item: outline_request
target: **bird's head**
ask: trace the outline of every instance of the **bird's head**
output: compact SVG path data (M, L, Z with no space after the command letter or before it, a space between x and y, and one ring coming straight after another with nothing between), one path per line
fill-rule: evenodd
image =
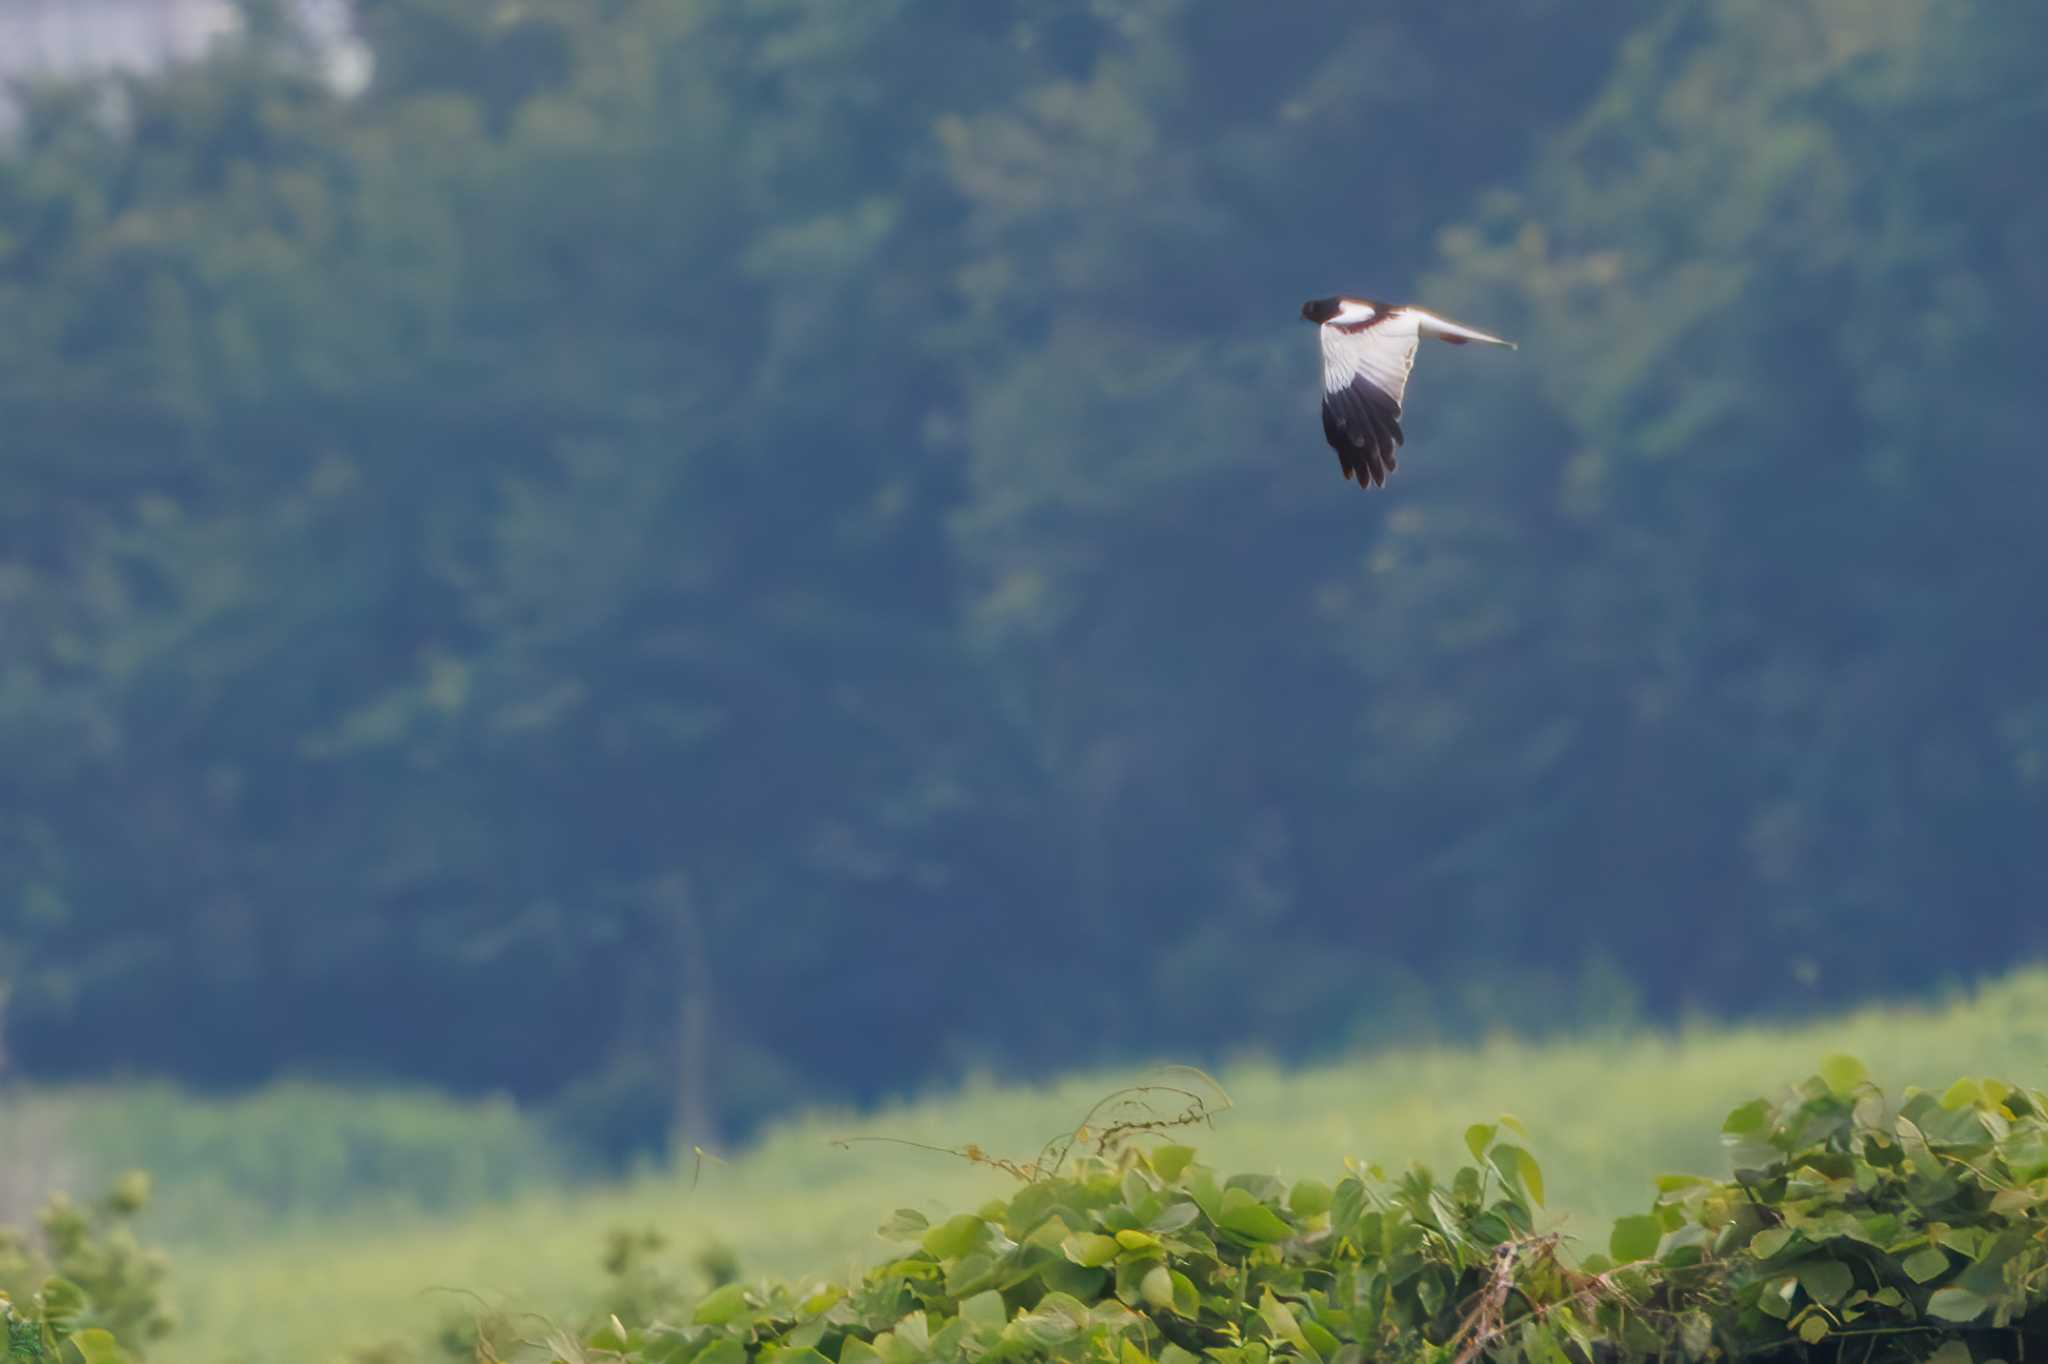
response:
M1319 324L1326 323L1338 314L1343 301L1337 297L1326 297L1305 302L1301 309L1301 316L1306 320Z

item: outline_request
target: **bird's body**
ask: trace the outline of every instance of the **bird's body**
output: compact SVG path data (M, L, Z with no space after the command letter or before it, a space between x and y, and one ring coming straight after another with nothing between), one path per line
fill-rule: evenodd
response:
M1396 451L1405 439L1400 420L1406 385L1421 338L1430 337L1458 345L1474 342L1515 348L1516 344L1416 308L1346 296L1313 299L1302 306L1302 317L1319 324L1323 372L1322 418L1326 440L1337 453L1345 477L1363 487L1383 485L1396 465Z

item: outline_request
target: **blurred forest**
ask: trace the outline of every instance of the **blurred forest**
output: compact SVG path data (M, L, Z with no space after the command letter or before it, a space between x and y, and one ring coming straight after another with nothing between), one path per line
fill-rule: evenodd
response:
M1025 1074L1112 1058L1316 1051L1430 1030L1794 1008L1999 969L2048 948L2048 642L2042 380L2048 317L2048 9L1893 0L1707 0L1478 6L862 0L360 0L375 74L359 96L330 91L303 41L257 6L244 44L155 78L25 91L0 178L0 976L12 981L7 1050L26 1075L150 1074L230 1088L289 1073L398 1079L573 1105L603 1144L736 1129L791 1101L875 1098L985 1066ZM1340 291L1415 300L1522 341L1517 355L1435 349L1418 367L1400 476L1364 497L1321 443L1306 297Z

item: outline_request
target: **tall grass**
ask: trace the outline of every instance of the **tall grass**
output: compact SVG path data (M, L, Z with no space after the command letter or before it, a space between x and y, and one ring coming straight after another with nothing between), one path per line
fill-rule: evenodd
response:
M14 1091L0 1100L0 1166L14 1167L17 1136L23 1157L33 1158L15 1181L0 1183L15 1222L52 1187L83 1192L134 1166L151 1170L158 1191L150 1221L159 1235L177 1245L234 1244L272 1235L282 1226L343 1216L394 1218L411 1213L451 1214L565 1180L565 1167L541 1128L506 1100L462 1101L424 1092L288 1082L233 1099L207 1099L165 1084L113 1084Z
M175 1364L330 1360L345 1346L416 1336L469 1301L454 1289L514 1308L573 1310L598 1291L601 1237L610 1226L655 1226L668 1236L678 1271L706 1245L731 1246L748 1274L850 1273L880 1250L872 1228L899 1205L935 1211L974 1205L1006 1187L1005 1175L949 1157L886 1144L832 1145L835 1136L876 1134L947 1146L972 1141L993 1153L1025 1157L1130 1074L1098 1072L1032 1088L982 1083L863 1116L821 1114L781 1125L742 1157L590 1191L532 1193L473 1215L427 1223L302 1228L241 1247L185 1256L177 1270L185 1330L157 1357ZM1886 1086L1943 1084L1962 1072L2048 1083L2048 972L2028 972L1936 1008L1872 1008L1795 1026L1718 1026L1530 1045L1502 1037L1478 1046L1413 1048L1294 1070L1260 1063L1229 1067L1221 1074L1236 1107L1195 1139L1210 1162L1226 1168L1329 1176L1347 1154L1395 1165L1456 1161L1465 1125L1509 1110L1527 1122L1564 1230L1601 1242L1611 1217L1646 1205L1652 1176L1667 1169L1722 1170L1717 1125L1733 1104L1804 1076L1830 1050L1859 1054Z

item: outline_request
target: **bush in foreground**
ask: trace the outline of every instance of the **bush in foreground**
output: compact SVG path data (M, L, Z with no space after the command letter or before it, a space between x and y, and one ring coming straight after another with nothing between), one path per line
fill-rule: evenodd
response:
M5 1329L8 1364L119 1364L140 1357L140 1347L169 1333L173 1323L163 1301L164 1256L139 1244L132 1223L150 1199L150 1180L138 1170L124 1175L102 1199L82 1207L61 1196L53 1197L38 1217L37 1234L0 1225L0 1327Z
M854 1284L732 1282L700 1298L676 1319L628 1326L612 1315L592 1331L526 1342L503 1357L644 1364L892 1364L1020 1359L1175 1364L1410 1360L1446 1364L1602 1364L1606 1361L1804 1358L1865 1362L2025 1360L2048 1349L2048 1095L1989 1080L1963 1080L1941 1095L1911 1090L1891 1102L1852 1058L1836 1057L1778 1104L1759 1099L1730 1113L1722 1129L1735 1166L1732 1178L1665 1177L1647 1211L1619 1220L1597 1248L1576 1245L1569 1228L1544 1223L1542 1175L1511 1118L1467 1132L1473 1163L1442 1179L1419 1166L1397 1177L1355 1162L1335 1184L1215 1174L1182 1145L1110 1147L1046 1172L1030 1169L1016 1194L935 1224L906 1209L881 1228L905 1249Z
M1732 1177L1666 1176L1645 1213L1622 1218L1592 1247L1543 1212L1543 1176L1513 1118L1467 1130L1472 1163L1443 1178L1420 1166L1396 1177L1354 1162L1334 1184L1214 1173L1183 1144L1138 1145L1132 1138L1169 1124L1139 1122L1093 1138L1091 1155L1018 1166L962 1152L1020 1177L1015 1194L936 1223L900 1210L881 1229L903 1249L855 1283L745 1281L721 1260L705 1270L717 1287L686 1302L647 1274L645 1238L618 1240L609 1258L622 1295L593 1330L533 1333L502 1313L439 1345L493 1364L907 1364L1013 1360L1249 1364L1298 1359L1316 1364L1619 1364L1623 1361L1824 1360L1832 1364L2022 1364L2048 1347L2048 1094L1982 1078L1889 1100L1852 1058L1835 1057L1777 1103L1759 1099L1730 1112L1721 1130L1734 1160ZM0 1310L14 1360L90 1364L123 1360L108 1325L132 1348L164 1329L154 1262L136 1251L124 1225L144 1194L135 1182L83 1215L59 1203L44 1220L44 1248L0 1235Z

